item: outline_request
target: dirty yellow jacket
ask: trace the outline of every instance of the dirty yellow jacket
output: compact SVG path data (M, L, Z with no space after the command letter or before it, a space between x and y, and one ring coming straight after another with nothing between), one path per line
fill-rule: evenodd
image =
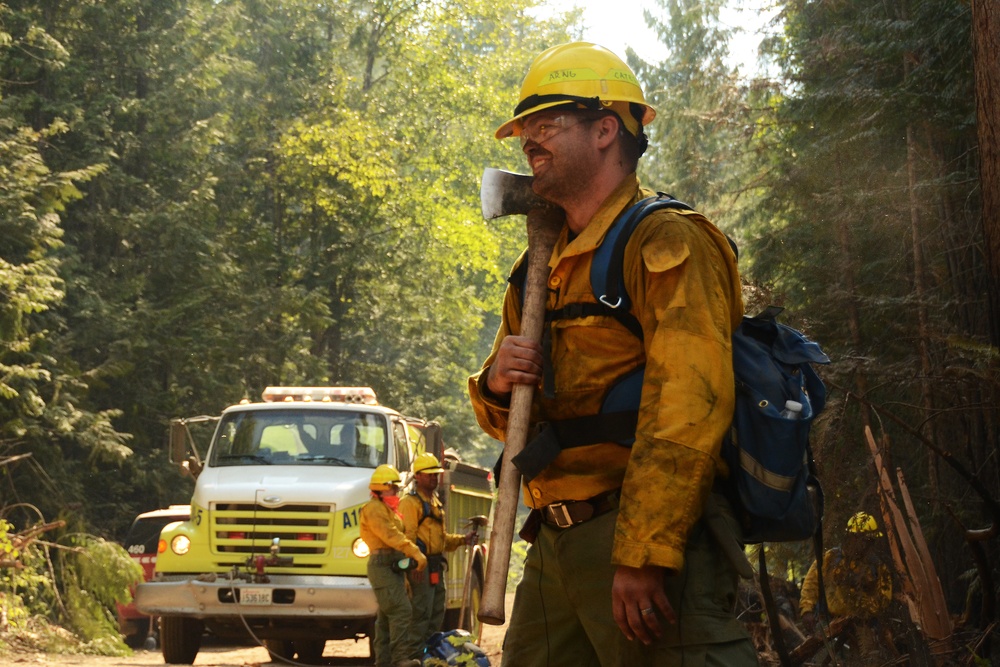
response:
M624 254L625 283L644 334L642 343L613 317L600 315L551 323L551 355L555 377L555 397L550 399L535 391L532 422L598 414L605 393L615 380L646 363L635 444L630 449L609 442L564 450L547 469L524 486L525 503L536 508L561 500L584 499L621 486L620 510L612 555L613 563L635 567L653 565L680 570L687 536L700 516L716 475L728 473L720 457L721 441L731 422L734 400L731 335L744 314L736 258L724 235L703 216L691 211L661 210L648 215L635 230ZM550 257L547 310L555 310L570 302L595 302L590 282L591 259L613 221L630 205L654 192L640 189L636 176L627 177L602 205L583 232L571 240L565 225ZM492 437L504 441L509 405L484 391L483 384L503 337L520 331L521 296L517 287L507 286L500 326L492 350L481 371L469 379L470 398L479 424Z
M404 554L419 561L424 558L417 545L405 536L402 518L377 497L373 497L370 501L363 506L360 513L359 525L360 535L372 551L389 548L398 550Z
M403 520L405 534L408 539L416 543L418 539L426 546L427 555L435 555L454 550L464 544L464 535L446 533L444 526L444 510L440 501L435 494L429 499L415 489L401 499L399 507ZM423 501L430 503L430 516L422 521L424 517L424 510Z
M889 569L882 563L851 560L840 549L836 548L824 552L823 579L829 613L832 617L853 616L860 618L870 618L885 608L892 598L892 581ZM818 564L814 561L803 581L800 597L800 614L815 611L819 599Z

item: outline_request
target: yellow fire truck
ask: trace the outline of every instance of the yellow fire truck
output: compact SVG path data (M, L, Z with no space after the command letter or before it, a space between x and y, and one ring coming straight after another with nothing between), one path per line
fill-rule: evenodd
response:
M424 451L434 453L446 468L438 491L445 506L448 532L464 533L473 517L490 517L493 497L492 476L489 470L461 461L452 450L444 451L439 424L405 416L380 404L371 388L317 387L268 387L261 402L243 401L224 410L221 416L171 420L171 461L187 468L196 479L188 520L167 525L160 536L153 580L137 586L136 605L141 612L159 617L162 654L167 664L192 664L206 630L219 637L255 638L277 656L319 663L327 640L360 639L372 635L377 605L365 573L368 548L359 535L358 511L369 499L368 483L374 467L387 462L397 467L406 481L414 455ZM485 568L486 545L482 540L476 547L449 553L447 627L478 631L476 618ZM188 426L209 420L218 422L205 456L200 455Z

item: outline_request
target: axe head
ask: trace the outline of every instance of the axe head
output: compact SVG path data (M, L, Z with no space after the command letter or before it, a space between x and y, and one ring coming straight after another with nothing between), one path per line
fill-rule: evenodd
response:
M532 190L533 176L491 168L486 168L483 173L481 189L482 216L487 220L517 214L527 214L530 209L550 207L553 205L537 195Z

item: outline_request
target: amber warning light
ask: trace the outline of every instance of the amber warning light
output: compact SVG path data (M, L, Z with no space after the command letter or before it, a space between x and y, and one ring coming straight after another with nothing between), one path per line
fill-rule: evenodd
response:
M336 402L374 405L378 404L375 392L369 387L267 387L261 396L265 402L289 402L293 401L316 402Z

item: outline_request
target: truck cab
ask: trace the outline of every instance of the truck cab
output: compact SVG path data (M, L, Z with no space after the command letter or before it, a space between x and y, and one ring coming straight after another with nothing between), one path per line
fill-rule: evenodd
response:
M368 548L359 535L359 510L369 499L368 483L375 466L391 463L407 478L414 455L425 450L444 458L438 424L408 417L379 404L372 389L360 387L268 387L261 402L246 402L226 408L220 416L205 457L199 455L183 419L173 421L171 442L174 459L179 459L187 446L186 466L197 478L188 521L168 526L160 536L154 578L137 588L136 605L141 611L161 617L161 646L167 664L191 664L200 649L200 638L206 627L217 635L258 639L276 656L318 663L327 639L359 639L372 634L377 605L365 573ZM460 523L468 512L489 515L493 495L489 471L453 461L456 480L444 486L444 495L455 497L446 515L451 524ZM481 574L485 549L466 555ZM467 570L468 561L451 563L453 569Z

